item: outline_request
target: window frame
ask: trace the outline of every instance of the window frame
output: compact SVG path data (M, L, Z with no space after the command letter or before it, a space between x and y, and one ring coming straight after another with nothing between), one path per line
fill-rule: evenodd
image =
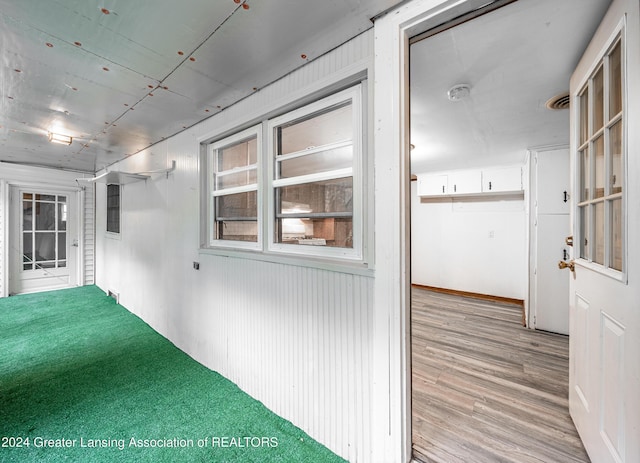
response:
M267 120L267 135L268 181L266 189L268 201L268 213L267 224L268 248L269 252L305 256L312 256L352 260L362 260L363 254L363 167L363 142L364 136L362 94L362 84L358 84L271 119ZM277 214L276 188L350 177L352 180L353 197L352 214L352 225L353 243L352 248L320 246L309 246L276 242L275 238ZM278 159L276 130L280 127L301 120L312 118L314 114L321 114L348 102L352 105L352 116L353 132L351 145L353 152L352 167L326 172L319 172L291 178L278 179L276 175ZM297 155L293 153L284 158Z
M201 252L265 261L280 262L352 272L369 274L367 256L372 238L367 230L371 218L365 209L368 191L367 173L369 169L365 151L367 145L368 121L365 95L369 95L365 76L359 76L325 88L308 95L296 103L284 101L260 116L252 117L245 125L240 121L229 125L217 135L202 138L201 160L203 164L201 179L202 194L201 198ZM304 113L310 114L316 108L321 109L337 104L338 100L352 103L352 118L355 122L353 136L352 186L353 190L353 239L351 248L345 248L274 243L273 233L275 210L272 179L274 170L272 121L280 121ZM258 137L258 187L258 226L259 238L257 243L231 240L212 240L215 215L212 202L213 163L212 150L240 139L254 129Z
M627 281L628 250L626 217L628 188L627 116L626 43L624 22L622 20L594 61L584 80L577 85L578 90L574 96L575 108L575 122L573 135L575 142L575 196L574 211L575 259L576 263L589 269L624 283ZM610 115L610 74L609 59L618 44L620 46L621 88L621 112ZM611 176L612 170L611 135L615 126L622 123L621 138L620 163L623 189L618 193L612 191ZM613 214L613 202L620 200L620 236L622 265L620 270L613 268L612 246ZM602 127L595 128L593 110L596 101L593 81L601 70L603 78L603 116ZM596 262L596 222L595 213L597 204L603 204L603 242L604 250L603 263ZM602 196L596 196L596 144L601 137L603 142L604 190ZM582 140L582 126L583 102L582 97L586 91L587 97L588 112L586 140ZM583 200L583 172L585 165L588 172L589 197ZM588 219L586 235L588 248L583 257L583 219ZM588 163L585 163L582 153L588 151Z
M230 248L256 250L262 249L263 233L262 219L263 213L261 189L262 185L262 124L258 124L220 139L208 145L207 150L207 229L207 239L208 247L215 248ZM250 191L256 191L257 211L257 241L226 240L216 238L216 223L215 198ZM216 151L252 138L256 136L257 154L255 169L256 173L256 183L243 186L226 188L221 190L216 189L215 182L215 173ZM244 168L247 172L252 169L252 165ZM223 191L227 193L219 193Z
M106 214L105 221L105 229L107 236L116 237L120 237L122 232L122 191L123 189L121 184L113 183L106 184L105 198L106 206L105 210ZM117 206L118 226L118 230L114 231L109 229L109 212L115 208L109 205L110 196L109 193L109 187L114 187L114 186L118 188L118 202Z

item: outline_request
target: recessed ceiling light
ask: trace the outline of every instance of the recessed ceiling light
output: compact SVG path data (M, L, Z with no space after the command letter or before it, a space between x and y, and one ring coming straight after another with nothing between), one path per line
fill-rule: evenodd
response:
M447 94L450 101L459 101L466 98L470 95L470 91L471 87L467 84L457 84L450 88Z
M68 145L72 144L72 137L66 135L50 132L48 134L48 140L53 143Z

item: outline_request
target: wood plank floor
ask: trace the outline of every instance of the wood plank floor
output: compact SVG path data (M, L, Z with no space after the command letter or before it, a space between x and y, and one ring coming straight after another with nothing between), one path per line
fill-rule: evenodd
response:
M590 462L568 413L568 337L526 329L521 326L521 306L490 302L413 288L412 293L412 376L413 444L414 459L423 462L461 463L504 462L525 463Z

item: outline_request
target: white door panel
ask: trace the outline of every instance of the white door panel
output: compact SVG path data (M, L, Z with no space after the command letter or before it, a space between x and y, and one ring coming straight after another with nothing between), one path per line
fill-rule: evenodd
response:
M569 153L567 148L553 150L541 151L536 154L536 177L537 181L536 190L536 194L537 214L569 214L570 181L569 176Z
M570 233L569 199L570 193L569 154L568 147L538 151L533 154L532 179L532 206L534 223L532 241L532 257L534 268L531 283L531 306L534 317L531 323L534 328L562 334L569 334L569 281L558 266L558 261L568 261L570 248L564 241Z
M568 302L569 282L562 270L558 266L558 262L565 259L569 261L568 246L564 243L564 239L569 233L569 216L564 214L553 215L549 214L537 215L537 238L538 244L536 278L536 289L537 287L535 318L535 328L561 334L569 334L569 307Z
M640 25L639 2L635 0L614 0L571 78L570 92L572 99L571 116L572 232L574 243L575 273L565 270L570 286L570 412L592 462L640 462L640 248L637 238L640 234L640 143L640 56ZM620 37L622 92L615 93L607 86L617 80L612 76L615 50L613 46ZM583 108L591 108L590 117L581 119Z

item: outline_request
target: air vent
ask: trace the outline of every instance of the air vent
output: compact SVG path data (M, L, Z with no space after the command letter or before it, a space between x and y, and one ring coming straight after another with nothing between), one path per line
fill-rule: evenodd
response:
M107 292L108 296L114 299L117 304L119 304L119 297L120 297L119 293L112 290L108 290Z
M568 93L564 93L555 96L548 100L545 105L548 109L553 110L557 110L568 109L570 105L570 97Z

